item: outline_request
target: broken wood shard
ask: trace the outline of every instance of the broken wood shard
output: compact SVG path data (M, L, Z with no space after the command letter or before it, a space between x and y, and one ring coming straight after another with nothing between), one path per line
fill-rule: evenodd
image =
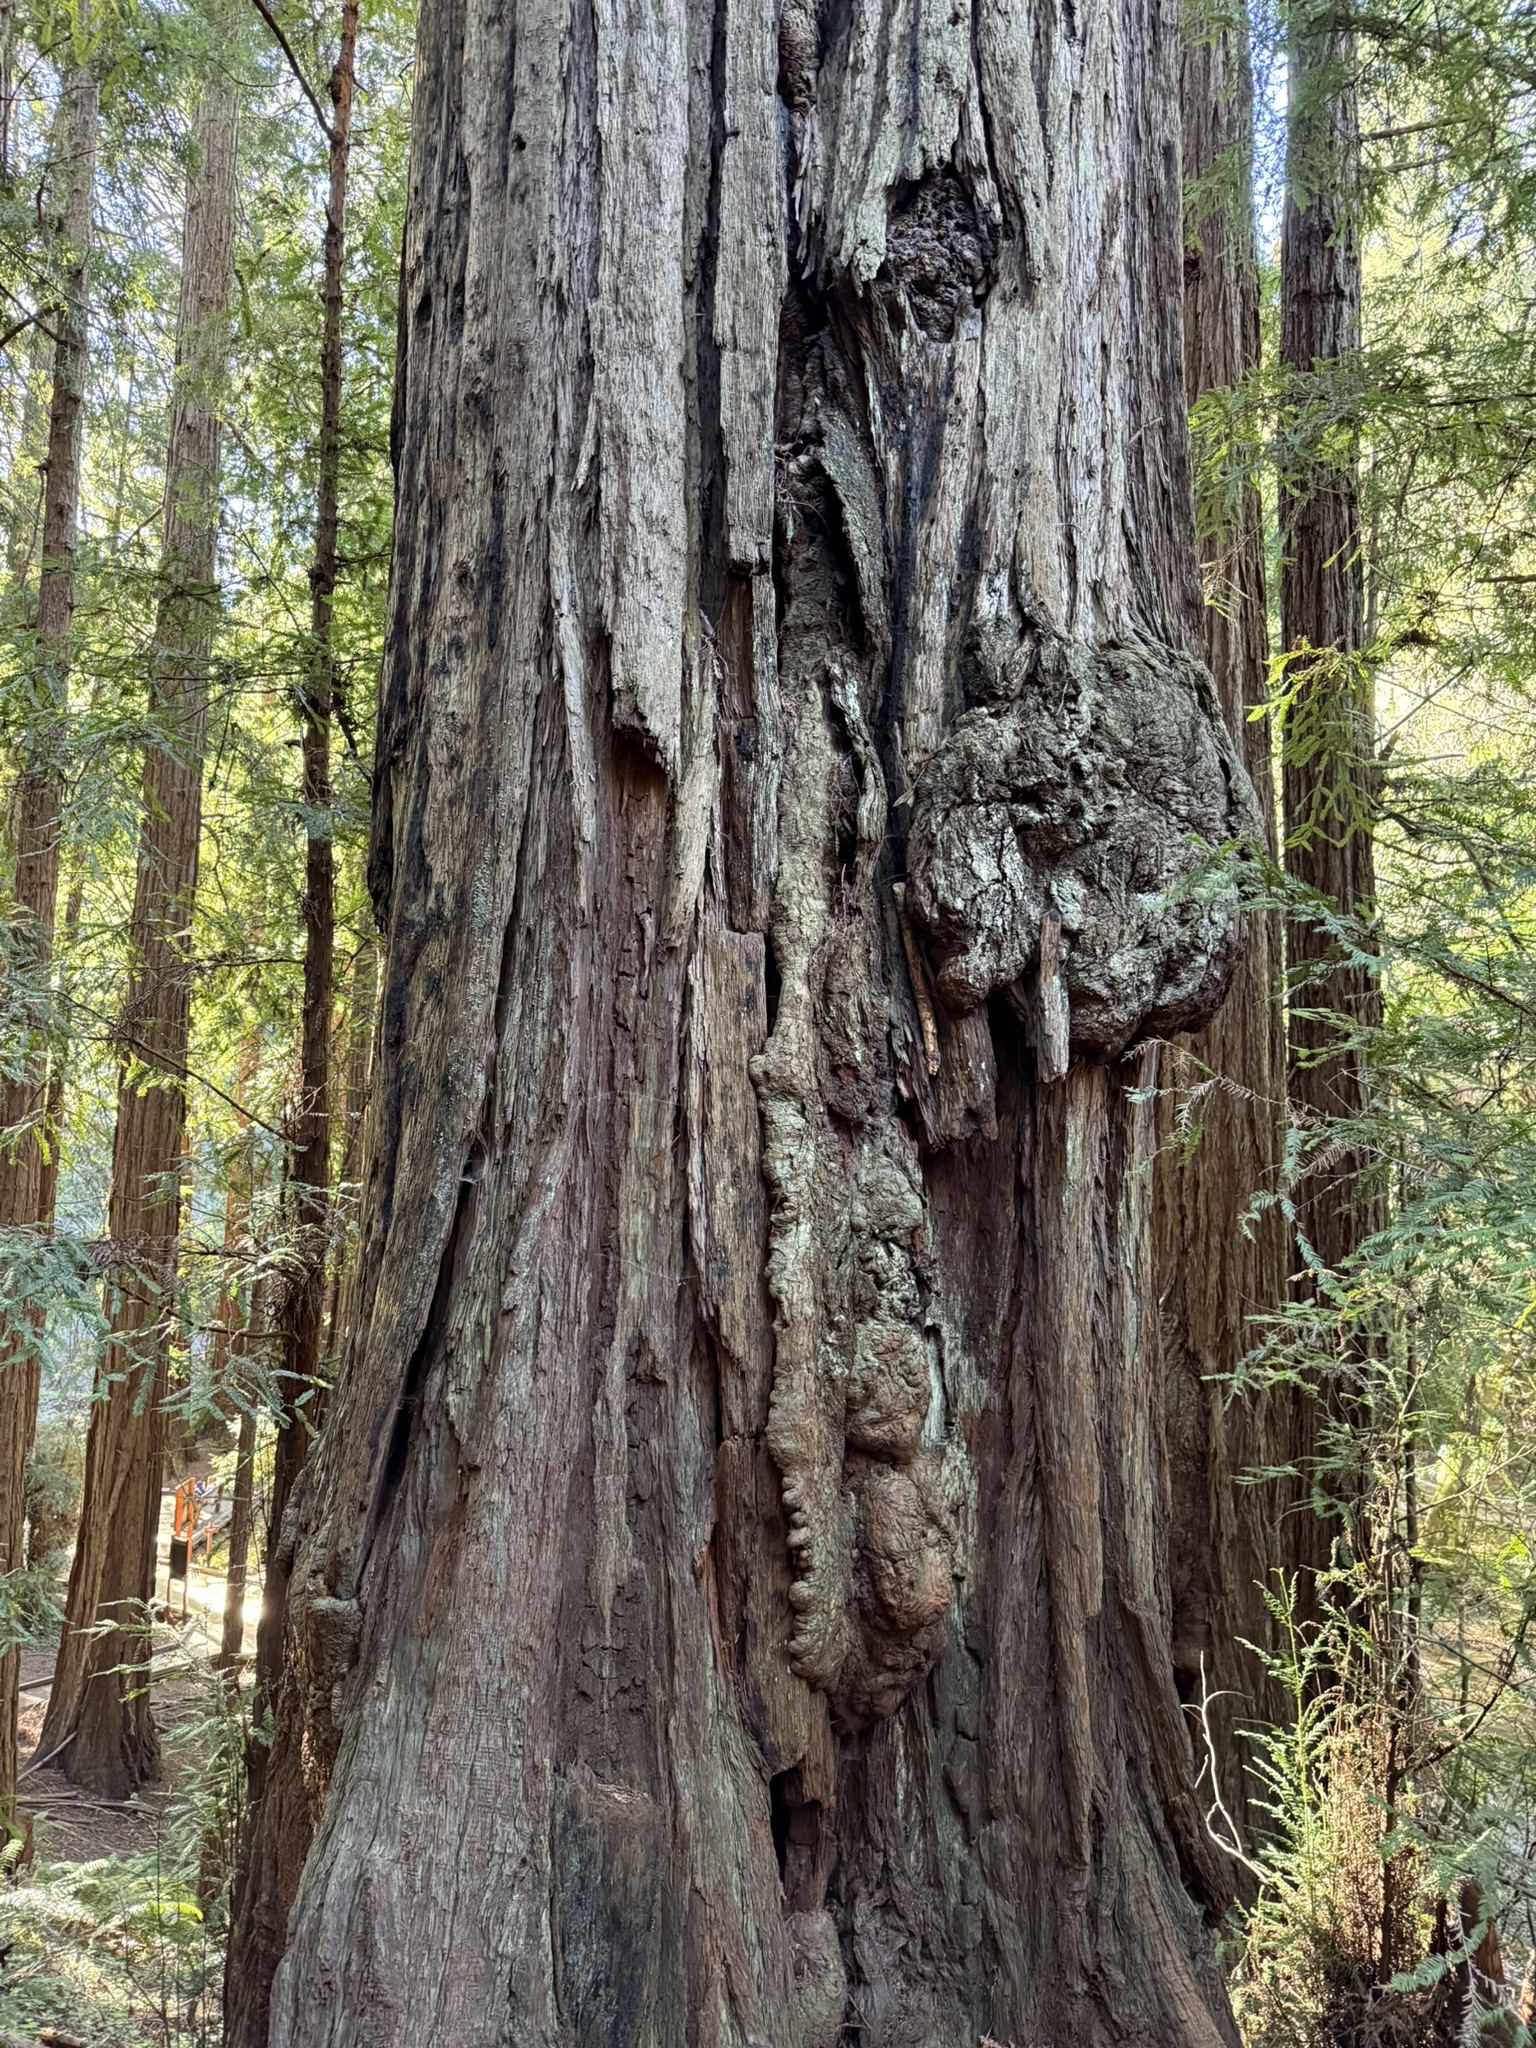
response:
M927 1068L930 1078L940 1072L941 1057L936 1020L921 956L905 911L906 884L898 882L892 884L892 894L895 901L911 986L920 1022Z

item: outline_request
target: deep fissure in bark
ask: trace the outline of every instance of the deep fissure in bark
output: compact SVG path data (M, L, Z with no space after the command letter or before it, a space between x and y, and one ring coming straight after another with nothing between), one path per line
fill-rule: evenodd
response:
M763 6L567 11L532 0L492 20L445 0L423 12L401 327L397 522L370 870L386 934L356 1328L325 1432L293 1495L285 1670L266 1796L262 1926L244 1958L282 1946L268 2036L275 2048L456 2038L968 2048L981 2033L1179 2048L1234 2039L1206 1926L1222 1896L1171 1666L1165 1459L1151 1272L1147 1030L1204 1022L1232 968L1231 901L1199 849L1252 828L1252 798L1201 664L1183 417L1175 20L1156 5L1081 26L1056 10Z

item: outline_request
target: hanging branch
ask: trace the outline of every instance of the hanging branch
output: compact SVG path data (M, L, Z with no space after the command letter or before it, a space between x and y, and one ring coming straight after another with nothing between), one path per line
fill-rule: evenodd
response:
M323 134L329 143L334 140L330 123L300 63L281 26L265 0L254 0L255 7L277 43L293 75L310 103Z

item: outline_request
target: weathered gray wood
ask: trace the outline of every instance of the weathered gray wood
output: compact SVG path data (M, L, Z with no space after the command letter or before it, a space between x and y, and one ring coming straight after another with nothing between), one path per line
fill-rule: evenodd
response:
M1171 1673L1164 1450L1150 1301L1146 1063L1112 1058L1151 1029L1208 1015L1232 962L1228 915L1161 902L1196 862L1187 830L1228 831L1252 803L1193 644L1199 615L1183 424L1176 18L1159 0L1111 11L922 0L578 11L530 0L491 14L438 0L422 16L398 413L399 501L371 875L388 934L356 1330L329 1425L288 1518L294 1587L269 1799L295 1906L272 2005L271 2048L506 2041L960 2048L981 2036L1201 2048L1234 2040L1203 1915L1220 1894ZM965 717L1017 727L1010 771L931 861ZM1081 747L1047 802L1028 759L1052 679L1072 694ZM1007 945L987 948L988 908L968 885L990 832L1013 835ZM1058 1009L1046 1068L1020 1021L1050 915ZM1123 781L1148 830L1114 831ZM964 949L1007 972L946 973Z

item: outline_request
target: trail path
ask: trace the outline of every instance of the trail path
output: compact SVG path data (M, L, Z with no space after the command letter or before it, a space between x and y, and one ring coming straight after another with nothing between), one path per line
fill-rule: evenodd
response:
M51 1862L85 1862L109 1855L136 1855L153 1849L165 1802L174 1794L180 1756L173 1739L166 1742L163 1778L126 1802L107 1801L73 1785L53 1762L34 1763L56 1657L54 1649L35 1649L22 1652L18 1796L22 1814L32 1816L35 1856ZM210 1663L219 1643L224 1601L224 1562L216 1550L214 1563L193 1562L185 1585L167 1581L174 1489L163 1492L157 1559L156 1595L162 1601L173 1595L175 1619L155 1628L154 1647L158 1659L179 1648L182 1663ZM156 1687L156 1722L169 1738L198 1704L193 1686L175 1680ZM253 1647L261 1600L261 1578L255 1573L248 1582L244 1614L246 1653Z

